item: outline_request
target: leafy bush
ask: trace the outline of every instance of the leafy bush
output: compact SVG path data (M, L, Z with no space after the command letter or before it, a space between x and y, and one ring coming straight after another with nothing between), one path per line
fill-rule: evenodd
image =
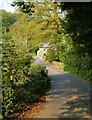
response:
M84 79L90 81L92 80L92 57L91 57L86 54L84 56L84 52L83 54L81 53L79 54L75 52L77 51L70 51L66 52L65 51L62 55L61 53L60 60L60 61L65 63L65 69L64 67L65 70L70 72L71 73L75 75L79 75L80 76Z
M44 71L45 71L45 68L40 66L32 66L33 61L31 56L30 55L26 53L24 54L20 54L18 53L18 49L13 40L9 39L11 40L4 39L3 42L3 59L2 64L3 62L2 71L2 83L3 91L2 89L3 95L3 101L2 110L3 118L9 120L14 118L16 112L21 112L27 109L27 106L29 106L33 104L35 102L39 101L39 97L46 91L49 85L49 81Z
M48 61L52 63L53 61L57 61L59 58L59 56L58 56L56 51L51 49L50 48L47 52L47 57Z
M40 49L38 47L34 47L34 48L29 51L36 54L38 53L36 52Z

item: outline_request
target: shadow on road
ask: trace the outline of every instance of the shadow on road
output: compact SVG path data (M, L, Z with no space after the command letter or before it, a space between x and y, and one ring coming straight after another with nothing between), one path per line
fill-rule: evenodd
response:
M51 84L52 86L49 92L47 93L48 97L46 102L52 102L54 101L58 107L58 108L60 111L59 115L58 113L59 118L89 118L90 115L92 115L91 102L91 92L90 85L89 85L85 82L76 77L72 77L74 76L67 74L69 73L64 73L60 74L48 75L48 76L51 80ZM59 107L58 105L59 103Z

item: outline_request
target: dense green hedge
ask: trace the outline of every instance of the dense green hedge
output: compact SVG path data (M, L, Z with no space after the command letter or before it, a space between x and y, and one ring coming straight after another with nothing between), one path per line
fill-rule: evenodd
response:
M33 63L32 56L31 58L30 54L24 53L22 54L18 53L18 49L13 40L10 39L10 40L3 39L3 58L2 65L3 63L2 70L2 77L3 97L2 112L4 120L13 119L14 119L15 115L15 113L22 112L28 109L28 105L30 107L32 104L39 101L41 95L43 95L47 89L49 85L49 80L47 77L47 76L44 71L45 71L45 68L38 65L34 65Z
M86 53L85 55L83 54L76 54L76 51L70 51L66 52L62 54L61 53L60 60L60 61L65 63L65 68L64 69L75 75L78 75L84 79L92 82L92 57L89 57Z
M52 63L54 61L58 61L59 59L59 57L56 50L50 49L47 51L47 60Z

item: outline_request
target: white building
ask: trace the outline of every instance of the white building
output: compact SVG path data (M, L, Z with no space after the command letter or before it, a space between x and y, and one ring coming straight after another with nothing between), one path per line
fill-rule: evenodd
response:
M47 51L49 47L48 43L44 44L42 47L41 46L37 52L37 56L41 59L46 59Z

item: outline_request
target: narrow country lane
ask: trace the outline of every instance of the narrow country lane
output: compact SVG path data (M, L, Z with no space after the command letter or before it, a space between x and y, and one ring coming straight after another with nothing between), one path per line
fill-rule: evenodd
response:
M91 104L90 97L90 85L82 80L69 74L68 73L63 71L52 65L47 65L48 73L48 77L50 78L51 82L51 87L49 91L48 93L47 91L47 96L46 101L43 105L43 109L38 113L33 117L35 118L67 118L90 118L91 111L90 110L90 102Z

